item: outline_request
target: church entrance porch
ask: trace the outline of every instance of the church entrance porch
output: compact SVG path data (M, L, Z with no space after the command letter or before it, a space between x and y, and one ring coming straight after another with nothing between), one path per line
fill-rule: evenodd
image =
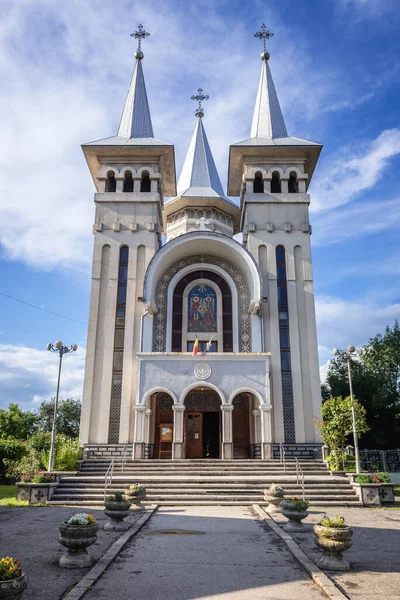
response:
M185 400L185 458L221 458L221 447L222 433L221 428L222 424L220 407L221 403L219 396L214 392L195 390L188 395Z

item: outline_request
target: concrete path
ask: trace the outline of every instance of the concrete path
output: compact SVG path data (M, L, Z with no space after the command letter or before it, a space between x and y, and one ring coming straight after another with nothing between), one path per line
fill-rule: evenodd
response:
M126 546L110 568L85 596L89 600L109 600L115 598L126 600L137 598L144 600L187 600L191 599L214 600L318 600L326 597L294 559L280 539L250 509L239 507L166 507L160 509L138 535Z

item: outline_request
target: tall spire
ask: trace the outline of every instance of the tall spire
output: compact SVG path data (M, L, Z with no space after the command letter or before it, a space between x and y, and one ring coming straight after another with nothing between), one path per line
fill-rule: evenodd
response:
M253 118L250 138L267 138L272 139L288 137L287 131L269 66L268 62L270 55L266 48L266 41L274 34L266 30L265 24L262 24L261 30L254 35L263 41L264 48L261 55L262 63L262 68Z
M130 35L138 40L138 47L135 53L136 63L119 125L118 136L126 138L154 138L149 106L147 96L142 66L141 62L144 56L141 47L142 40L151 35L144 30L141 23L136 31Z
M204 114L204 110L200 103L204 100L208 100L209 96L203 94L203 90L199 87L198 94L190 97L199 103L196 112L197 121L195 129L184 163L177 187L178 196L191 197L200 197L221 198L226 199L223 190L202 121Z

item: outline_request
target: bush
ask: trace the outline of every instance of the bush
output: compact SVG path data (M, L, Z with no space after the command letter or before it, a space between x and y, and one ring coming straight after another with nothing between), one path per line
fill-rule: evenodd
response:
M35 473L43 470L47 470L49 461L51 441L51 432L39 432L30 437L24 446L25 450L25 455L19 460L15 460L10 464L9 469L15 472ZM75 470L76 466L76 462L79 458L80 452L79 440L69 438L62 434L56 434L54 470Z
M358 476L357 476L355 480L356 483L361 484L367 484L371 482L371 480L370 476L365 474L366 475L362 474Z
M381 483L389 483L391 482L391 478L389 473L385 472L377 472L376 474L378 477Z
M326 458L329 464L330 470L335 471L345 471L352 472L356 470L355 459L354 455L344 453L340 451L336 451L331 454Z
M12 466L16 461L20 461L26 453L26 444L20 441L16 440L8 440L0 439L0 482L6 482L7 478L7 473L12 471Z
M359 475L355 480L355 482L360 484L377 483L391 483L391 478L389 473L383 472L377 472L372 475L364 474Z

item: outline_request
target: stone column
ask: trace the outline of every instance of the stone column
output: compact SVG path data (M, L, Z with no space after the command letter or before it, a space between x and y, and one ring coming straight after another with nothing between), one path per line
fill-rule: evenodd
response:
M174 404L172 408L174 412L174 427L173 434L172 459L180 459L184 458L184 417L185 407L184 405Z
M264 460L273 458L272 448L271 429L271 414L272 406L268 405L260 405L261 419L261 458Z
M135 405L135 421L134 432L133 455L133 459L144 459L145 433L146 416L147 406L138 404L140 405Z
M261 413L259 409L254 409L252 412L253 417L254 431L254 444L260 444L261 440L260 431L260 415Z
M153 412L152 409L147 408L146 412L145 413L145 446L150 446L151 442L150 438L151 424L151 417ZM148 450L147 458L150 458L150 451L148 448L149 452ZM145 455L146 457L146 452Z
M234 408L232 404L221 404L222 418L222 459L229 460L233 460L233 449L232 426L232 412Z

